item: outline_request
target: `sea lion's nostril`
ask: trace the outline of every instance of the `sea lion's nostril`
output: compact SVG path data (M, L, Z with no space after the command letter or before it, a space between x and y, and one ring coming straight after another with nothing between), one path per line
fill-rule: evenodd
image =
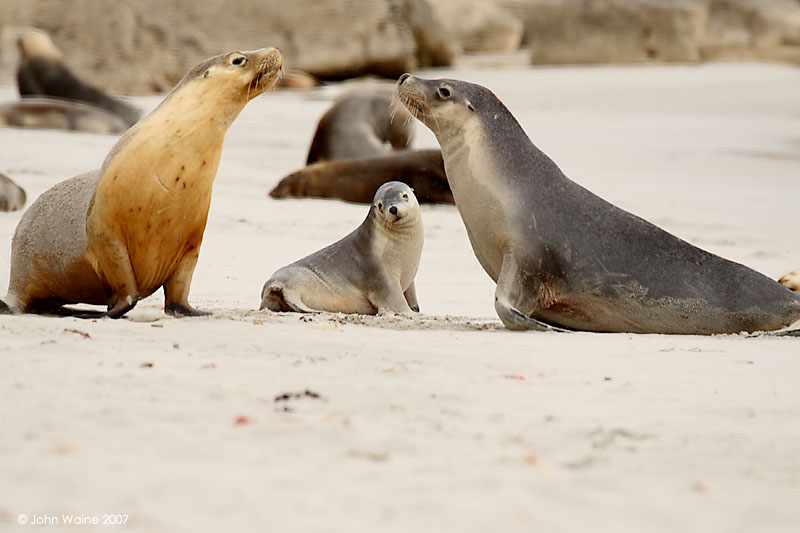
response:
M398 85L401 85L412 75L408 73L405 73L401 75L398 81Z
M398 210L396 206L392 206L389 210L392 215L397 215Z

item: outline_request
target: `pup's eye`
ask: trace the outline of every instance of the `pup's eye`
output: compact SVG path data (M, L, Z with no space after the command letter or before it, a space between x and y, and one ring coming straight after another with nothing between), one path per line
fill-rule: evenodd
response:
M238 56L231 60L231 64L238 66L243 65L246 61L246 57L242 56Z
M402 196L403 198L407 200L409 198L408 194L404 193Z
M441 98L446 99L450 98L451 94L451 92L449 88L445 87L441 87L438 89L438 93Z
M381 202L380 202L378 204L377 202L377 207L380 211L381 210L383 206Z

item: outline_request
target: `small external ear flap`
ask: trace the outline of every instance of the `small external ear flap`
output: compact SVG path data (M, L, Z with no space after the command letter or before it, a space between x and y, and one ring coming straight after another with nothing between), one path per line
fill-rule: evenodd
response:
M469 110L474 112L475 110L470 101L468 99L466 102L466 106Z

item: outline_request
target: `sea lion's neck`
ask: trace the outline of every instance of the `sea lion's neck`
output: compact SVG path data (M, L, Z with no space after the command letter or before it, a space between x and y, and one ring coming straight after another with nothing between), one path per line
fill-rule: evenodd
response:
M108 155L103 166L103 175L113 168L126 165L132 159L141 159L141 154L155 154L147 163L137 162L137 168L147 167L151 176L161 180L166 175L185 176L193 181L210 186L216 176L225 135L230 125L247 103L211 95L205 98L193 93L188 86L168 96L156 109L134 126L122 137Z

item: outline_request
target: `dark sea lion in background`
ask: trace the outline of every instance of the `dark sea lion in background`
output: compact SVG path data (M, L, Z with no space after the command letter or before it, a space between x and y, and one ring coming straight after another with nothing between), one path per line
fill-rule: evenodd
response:
M556 164L533 144L514 117L491 91L478 85L451 79L427 80L404 74L398 81L396 95L409 111L434 132L441 146L448 179L474 251L484 270L496 281L495 308L503 323L510 329L548 329L553 326L586 331L686 334L706 334L769 331L783 328L800 319L800 296L752 269L708 253L611 204L565 177Z
M414 282L418 268L424 240L420 209L413 192L407 185L397 182L383 184L376 193L368 215L361 225L341 240L275 272L265 284L261 294L261 309L302 312L321 311L366 314L390 312L403 313L419 311Z
M0 211L5 212L15 211L21 209L24 205L26 201L26 194L24 190L8 177L0 173Z
M404 150L380 156L333 161L324 161L315 163L284 177L269 194L274 198L297 198L302 197L335 198L350 202L370 203L379 187L388 181L399 181L405 183L413 189L419 203L442 203L453 204L454 200L445 173L441 151L437 149L427 150Z
M75 177L58 184L41 195L23 215L12 239L10 281L6 304L0 303L0 310L68 314L65 304L83 303L108 306L107 316L118 318L134 307L137 301L164 287L165 312L178 316L200 314L188 304L188 294L207 219L213 183L217 174L225 133L247 102L273 86L281 74L282 58L276 48L246 52L233 52L210 58L190 70L156 109L126 132L108 154L100 170Z
M87 102L115 114L123 119L129 127L140 119L141 113L138 109L100 90L85 83L75 76L63 62L62 55L46 33L38 30L33 30L21 34L17 41L20 54L20 60L17 71L17 80L19 92L22 97L35 96L47 96Z
M413 122L408 114L401 108L400 112L393 115L392 106L392 92L385 87L360 87L347 92L339 98L320 120L313 138L306 163L364 157L386 154L391 149L407 149L413 129Z
M74 100L32 97L27 97L18 101L0 106L0 126L7 126L27 128L35 128L58 129L100 134L121 134L130 126L119 116L98 107Z

